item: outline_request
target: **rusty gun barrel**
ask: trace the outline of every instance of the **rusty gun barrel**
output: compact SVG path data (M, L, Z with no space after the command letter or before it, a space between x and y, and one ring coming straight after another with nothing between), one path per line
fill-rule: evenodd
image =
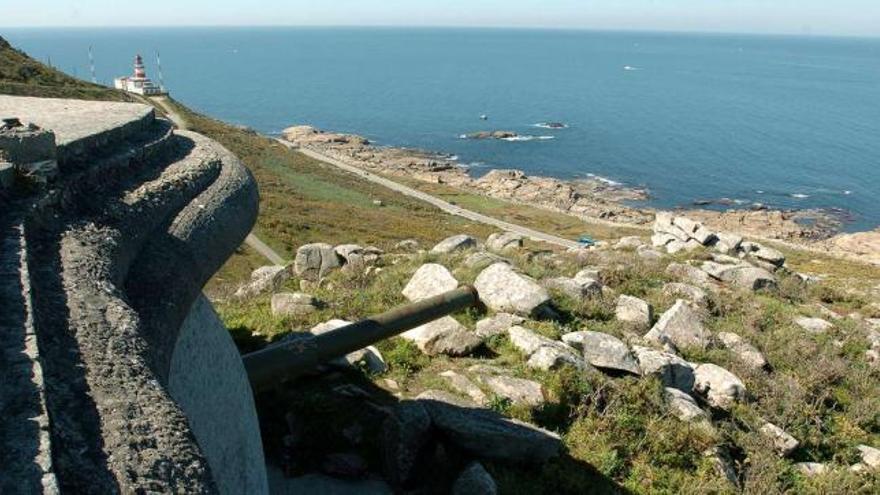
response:
M293 378L314 369L319 365L430 322L460 310L474 306L478 303L478 296L474 287L464 286L452 291L388 311L384 313L319 335L303 334L269 346L261 350L245 355L243 359L249 379L254 390L264 389L285 379Z

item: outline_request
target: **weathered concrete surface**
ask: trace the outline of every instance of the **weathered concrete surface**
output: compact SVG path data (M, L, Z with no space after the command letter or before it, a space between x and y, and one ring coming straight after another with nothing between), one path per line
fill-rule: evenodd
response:
M268 494L268 486L259 426L251 388L237 348L208 300L203 296L197 299L182 326L172 358L169 376L169 391L185 413L198 443L211 466L215 483L220 493L233 494Z

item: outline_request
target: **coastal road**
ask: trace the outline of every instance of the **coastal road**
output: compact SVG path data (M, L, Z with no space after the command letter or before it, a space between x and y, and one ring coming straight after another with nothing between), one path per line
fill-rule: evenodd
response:
M462 217L474 221L493 226L505 231L516 233L531 239L566 248L581 248L580 244L574 241L535 230L519 225L507 222L463 208L428 194L385 178L316 151L306 148L299 147L283 139L275 139L280 143L307 156L329 164L370 181L405 195L428 203L450 214Z
M247 245L262 255L274 265L286 265L286 261L279 254L252 233L246 237L245 242ZM189 127L186 119L175 110L166 97L162 96L149 98L154 102L159 105L176 127L186 131Z

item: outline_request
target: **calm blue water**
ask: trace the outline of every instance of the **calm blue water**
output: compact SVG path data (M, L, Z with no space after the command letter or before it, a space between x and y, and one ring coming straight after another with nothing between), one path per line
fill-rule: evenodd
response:
M155 78L155 50L161 51L166 84L175 97L208 114L266 132L276 132L293 123L307 123L328 129L360 133L382 144L412 146L458 154L464 163L521 168L530 173L570 178L594 174L651 190L653 204L668 207L724 197L788 208L843 208L855 215L848 231L880 226L880 39L849 39L556 31L250 28L214 28L206 29L44 30L5 30L2 34L18 47L70 73L87 77L87 47L93 44L99 81L130 72L132 54L142 52ZM465 132L500 129L556 139L515 142L464 141L457 137ZM569 129L553 131L531 127L546 120L569 123ZM484 124L478 117L485 112L491 119Z

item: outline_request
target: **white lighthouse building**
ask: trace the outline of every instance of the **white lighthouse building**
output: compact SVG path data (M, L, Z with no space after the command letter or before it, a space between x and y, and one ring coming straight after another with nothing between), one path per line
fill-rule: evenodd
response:
M141 55L137 54L135 58L134 67L134 72L133 76L127 76L115 78L114 83L115 88L125 91L142 95L158 95L165 94L164 90L147 77Z

